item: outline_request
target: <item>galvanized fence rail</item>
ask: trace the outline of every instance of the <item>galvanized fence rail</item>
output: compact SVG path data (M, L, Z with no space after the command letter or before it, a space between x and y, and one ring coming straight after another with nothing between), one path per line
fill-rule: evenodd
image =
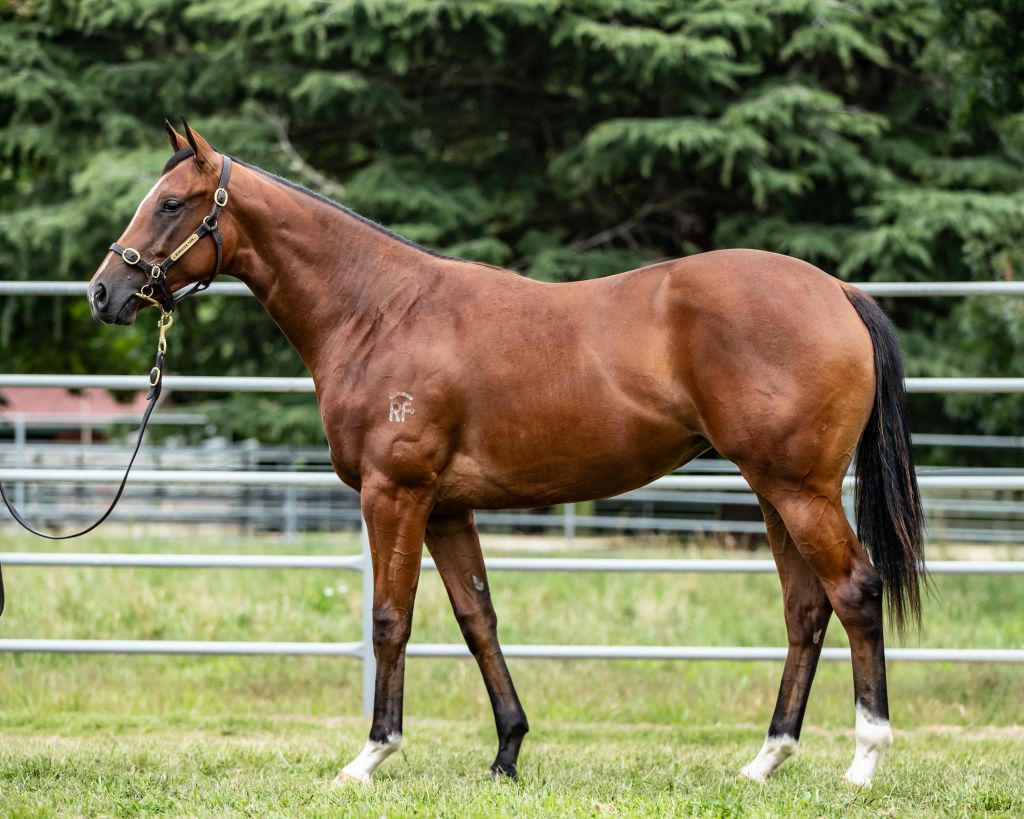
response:
M346 570L360 572L363 602L361 640L346 642L303 642L69 639L0 639L0 652L163 654L188 655L270 655L347 656L361 659L363 667L362 711L368 716L372 710L375 667L372 648L372 573L365 526L361 534L362 550L359 555L253 555L0 552L0 564L11 566L121 567L195 569L313 569ZM622 572L764 574L776 571L772 559L638 559L608 558L488 558L487 571L550 572ZM785 660L786 651L784 647L568 645L512 644L502 648L509 658L555 659L772 661ZM1024 663L1024 649L889 648L887 659L913 662ZM1024 561L932 561L926 567L932 575L1024 575ZM412 644L408 645L408 656L443 658L469 656L464 644ZM848 649L826 648L821 659L831 661L850 659ZM422 560L423 571L436 569L431 559Z
M312 393L316 390L310 377L295 377L189 376L170 373L163 378L164 391L294 393ZM42 374L1 374L0 388L21 387L48 387L74 389L96 388L112 390L130 390L141 391L149 388L148 375L74 375ZM907 392L913 394L976 393L1024 394L1024 378L921 378L905 378Z
M344 556L174 555L30 553L0 553L0 563L24 566L122 566L176 568L274 568L355 570L362 579L362 632L360 641L330 643L268 642L2 639L0 652L34 652L269 655L286 654L357 657L363 660L363 713L372 707L374 665L371 634L372 583L367 532L363 525L361 554ZM785 647L674 646L507 645L504 652L511 658L585 659L784 660ZM490 571L649 572L720 572L767 573L775 570L771 560L645 560L548 558L493 558L486 562ZM337 486L333 474L311 472L139 471L133 480L164 483L245 482L249 485ZM991 295L1024 296L1024 282L946 283L872 283L859 286L876 296L915 297ZM167 390L291 392L312 392L312 380L307 378L225 378L169 375L164 382ZM892 648L886 653L891 660L935 662L1024 662L1024 649ZM911 393L1023 393L1024 378L909 378L906 383ZM0 375L0 387L31 386L121 389L145 389L145 376L109 376ZM920 475L921 488L1024 490L1024 475ZM114 483L121 475L115 470L0 469L0 480L17 481ZM661 489L727 491L749 489L739 475L670 475L652 484ZM1024 561L935 561L927 566L933 574L1024 574ZM86 283L23 282L0 282L0 295L82 296ZM465 645L410 644L407 654L414 657L467 657ZM249 295L244 285L220 284L212 292L224 295ZM848 660L848 650L827 648L821 653L824 660ZM433 569L432 561L424 560L424 568Z
M961 282L850 282L855 286L875 297L897 298L995 296L1024 296L1024 282L993 281L989 282L965 281ZM85 297L88 281L46 281L8 280L0 282L0 295ZM213 295L236 296L252 296L251 292L244 284L237 282L218 281L211 289L197 294L206 297Z

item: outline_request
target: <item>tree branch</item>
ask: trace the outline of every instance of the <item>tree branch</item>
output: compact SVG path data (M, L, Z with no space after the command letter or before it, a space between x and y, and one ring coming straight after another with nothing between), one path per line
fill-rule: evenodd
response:
M306 178L323 193L336 198L343 198L345 194L345 187L311 165L303 158L291 141L288 134L288 119L264 107L261 112L264 119L274 130L278 146L287 159L290 170Z

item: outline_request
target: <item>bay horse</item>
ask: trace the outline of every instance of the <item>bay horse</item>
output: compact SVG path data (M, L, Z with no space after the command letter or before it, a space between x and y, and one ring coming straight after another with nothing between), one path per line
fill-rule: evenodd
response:
M721 250L665 262L596 280L554 284L426 250L314 192L216 151L184 122L184 136L164 122L174 154L87 288L92 315L103 323L130 324L151 301L173 310L173 293L223 270L248 285L311 371L334 469L342 481L359 492L372 552L375 700L369 741L334 783L366 783L401 743L405 660L424 543L432 554L470 651L477 661L493 708L499 742L492 775L513 777L528 722L501 651L473 510L536 507L612 496L640 487L712 448L736 464L759 500L782 587L788 646L778 699L763 748L741 774L763 782L796 749L826 626L834 610L850 639L855 700L855 756L844 778L855 785L869 784L891 740L883 642L883 587L896 625L919 620L922 514L912 457L897 331L867 294L798 259L750 249ZM841 505L841 485L856 451L858 539ZM188 233L213 204L203 223L216 241ZM176 262L171 273L149 261L167 255Z

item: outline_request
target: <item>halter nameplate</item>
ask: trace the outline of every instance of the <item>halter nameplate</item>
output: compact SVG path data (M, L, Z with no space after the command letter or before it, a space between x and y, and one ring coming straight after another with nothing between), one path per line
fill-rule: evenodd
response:
M169 257L172 261L176 261L200 239L200 237L197 233L193 233L172 252Z

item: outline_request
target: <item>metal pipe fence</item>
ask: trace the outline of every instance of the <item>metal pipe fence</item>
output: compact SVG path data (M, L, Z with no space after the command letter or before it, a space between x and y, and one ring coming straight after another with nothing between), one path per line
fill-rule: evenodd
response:
M167 462L162 469L137 469L133 474L129 506L118 512L118 519L130 523L197 523L209 521L265 530L280 530L289 538L303 530L352 529L360 520L356 493L341 484L332 472L311 470L177 469ZM756 505L746 481L738 474L686 474L664 476L641 491L602 502L605 506L580 515L571 503L546 511L479 511L478 524L519 529L561 530L570 549L578 531L676 532L749 536L764 535L761 520L710 517L707 507L682 511L677 504L692 494L713 499L717 505L727 496L733 504ZM66 522L89 519L94 507L78 494L84 485L113 485L120 480L121 470L68 468L0 467L0 479L22 489L33 487L25 508L42 521ZM1024 541L1024 504L1011 499L971 501L942 498L925 506L949 517L929 518L932 529L944 543L1005 544ZM1024 472L973 475L970 470L950 470L944 474L920 470L918 479L922 489L1024 493ZM1002 528L987 522L993 513L1003 515ZM654 503L674 504L656 515ZM852 476L846 482L847 489L852 488ZM150 487L139 494L139 485Z
M332 471L244 471L222 470L151 470L141 469L132 471L132 482L162 484L197 484L262 486L341 487L340 481ZM0 467L0 481L15 482L118 484L123 476L123 470L109 469L57 469ZM919 471L917 480L921 489L982 490L1003 490L1024 491L1024 474L936 474ZM741 475L672 474L661 477L646 485L650 488L680 490L750 491L750 486ZM853 489L854 477L848 475L844 481L844 489Z
M368 537L363 524L361 554L338 556L282 555L178 555L26 553L0 553L0 563L15 566L86 566L212 569L318 569L359 571L362 582L362 632L360 641L331 643L269 642L0 639L0 652L70 652L74 653L304 655L357 657L362 659L364 714L372 707L374 664L372 645L372 578ZM511 658L576 659L785 660L785 647L522 645L507 645L504 653ZM769 573L775 570L771 560L645 560L570 558L492 558L486 562L490 571ZM165 485L202 484L262 486L339 487L333 473L289 471L263 472L215 470L141 470L133 475L134 481ZM944 282L940 283L872 283L857 285L877 297L941 297L983 295L1024 296L1024 282ZM310 378L230 378L171 375L165 377L166 390L280 392L313 392ZM140 390L149 386L146 376L0 375L0 387L56 387ZM886 651L891 660L930 662L1024 662L1024 649L897 648ZM907 390L912 393L1024 393L1024 378L907 378ZM1024 491L1024 474L921 474L918 479L922 489L993 490ZM0 468L0 481L54 483L117 483L121 470L85 470ZM720 492L747 491L749 487L740 475L668 475L650 485L659 490ZM927 568L933 574L1024 575L1024 561L934 561ZM83 296L86 282L7 282L0 282L0 295ZM468 657L464 645L410 644L409 657ZM211 293L232 296L250 295L244 285L220 282ZM849 650L826 647L822 660L849 660ZM433 569L432 561L424 560L423 569Z
M271 642L249 641L0 639L0 652L123 654L348 656L363 660L363 713L368 716L372 712L375 665L372 648L372 572L365 524L362 531L362 552L357 555L262 555L55 553L0 552L0 564L12 566L36 566L115 567L201 569L315 569L348 570L360 572L363 602L361 641L344 642ZM487 572L633 572L767 574L776 571L773 560L752 559L498 558L486 560ZM774 661L785 660L786 647L550 645L511 645L502 648L509 658L548 659ZM887 659L914 662L1024 663L1024 649L889 648ZM932 575L1024 575L1024 561L932 561L926 568ZM407 652L410 657L452 658L469 656L466 646L458 644L409 644ZM848 649L825 648L821 659L830 661L849 660ZM422 570L437 570L432 560L422 559Z
M165 391L294 393L315 393L312 377L284 377L200 376L176 375L172 373L163 377ZM92 388L141 391L149 388L148 375L75 375L43 374L2 374L0 378L0 388L21 387L46 387L76 389ZM1024 378L926 378L910 377L905 379L906 391L911 394L984 393L1009 394L1024 393Z
M0 565L32 566L211 569L320 569L361 571L363 555L278 555L114 553L0 552ZM776 570L774 560L738 558L721 559L699 558L694 559L562 558L510 558L492 557L485 560L488 571L600 573L773 574ZM924 569L931 575L1024 575L1024 561L1002 560L942 560L928 562ZM421 569L425 571L437 570L432 558L422 558Z
M993 281L989 282L966 281L959 282L851 282L852 285L875 297L898 298L993 296L1024 296L1024 282ZM0 295L85 297L88 285L87 281L43 281L10 280L0 282ZM251 291L243 283L218 281L210 290L198 293L206 298L211 295L234 296L252 296Z

